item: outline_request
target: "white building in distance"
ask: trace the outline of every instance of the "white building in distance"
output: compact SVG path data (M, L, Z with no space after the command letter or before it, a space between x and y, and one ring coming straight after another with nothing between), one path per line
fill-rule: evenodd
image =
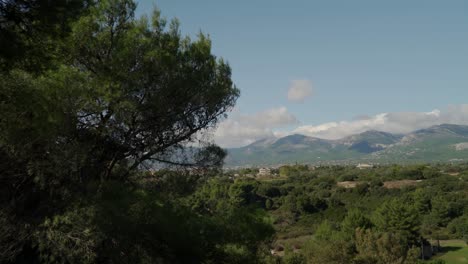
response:
M267 176L271 175L271 170L268 168L260 168L258 173L257 176Z
M373 165L369 164L363 164L359 163L356 167L356 168L363 169L373 168Z

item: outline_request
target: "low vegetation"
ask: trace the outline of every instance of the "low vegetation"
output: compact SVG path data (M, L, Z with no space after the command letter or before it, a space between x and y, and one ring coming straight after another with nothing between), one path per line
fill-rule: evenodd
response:
M416 263L422 259L443 260L456 252L444 253L447 249L444 240L453 239L468 242L468 165L433 164L429 165L399 166L377 166L363 170L350 166L333 166L309 167L301 165L279 167L279 174L288 178L273 176L268 180L263 179L239 178L234 182L250 182L256 189L257 203L264 207L272 217L276 233L275 240L272 245L275 255L280 256L285 263L289 263L289 256L296 261L291 263ZM422 257L421 250L424 246L429 253ZM242 175L242 171L234 171L227 174ZM440 244L442 252L437 254L435 248ZM463 248L458 254L464 254Z

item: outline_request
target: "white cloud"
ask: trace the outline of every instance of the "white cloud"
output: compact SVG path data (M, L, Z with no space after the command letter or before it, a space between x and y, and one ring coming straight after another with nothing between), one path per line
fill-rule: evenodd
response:
M379 114L365 118L349 121L331 122L318 125L308 125L300 126L293 130L290 134L297 133L320 138L331 139L339 139L351 135L364 132L370 130L375 130L393 133L408 133L420 129L427 128L434 125L438 125L446 123L468 125L468 104L466 105L453 105L442 111L436 109L429 112L406 112L384 113Z
M257 140L269 137L274 137L273 129L291 125L298 124L298 121L295 116L288 112L287 107L279 107L256 113L251 115L243 114L239 111L234 111L229 118L220 123L214 133L214 139L217 144L224 147L237 147L249 144Z
M298 102L304 102L304 100L308 97L312 95L312 90L313 92L311 81L305 79L302 79L298 80L294 80L290 83L287 96L289 101Z
M279 131L277 129L300 124L296 117L292 114L284 107L275 108L249 115L234 111L230 117L219 124L214 134L214 139L216 143L224 147L239 147L247 145L257 140L272 137L282 137L293 134L300 134L327 139L337 139L371 130L402 134L429 127L435 125L446 124L455 124L468 125L468 104L461 105L452 105L442 110L435 109L429 112L404 112L382 113L372 116L361 116L352 120L325 123L317 125L301 125L292 130L284 131Z

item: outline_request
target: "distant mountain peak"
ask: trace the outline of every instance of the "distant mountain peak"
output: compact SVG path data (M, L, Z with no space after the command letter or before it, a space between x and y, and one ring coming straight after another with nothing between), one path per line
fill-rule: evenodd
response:
M296 145L294 144L299 144L304 143L304 140L309 137L301 134L292 134L278 139L274 144L274 145L291 144Z
M375 130L369 130L337 140L329 140L312 137L300 134L294 134L279 138L270 137L259 140L247 146L228 150L227 165L262 165L262 166L294 162L307 163L311 164L329 162L333 164L340 163L348 163L364 161L368 163L373 161L377 163L386 162L411 162L448 161L452 159L461 159L468 160L468 125L441 124L402 135Z
M462 136L468 136L468 126L464 125L448 124L442 124L438 125L435 125L428 128L418 130L412 133L415 134L440 134L447 133L456 134Z
M247 147L264 146L270 145L271 144L275 142L278 138L274 136L270 136L272 137L266 137L253 142L246 146Z

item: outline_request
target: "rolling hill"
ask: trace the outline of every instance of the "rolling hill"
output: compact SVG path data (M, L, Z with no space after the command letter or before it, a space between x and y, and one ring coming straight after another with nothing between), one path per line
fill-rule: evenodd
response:
M350 136L337 140L327 140L296 134L280 138L273 138L263 139L244 147L228 149L228 154L226 161L226 166L250 166L273 165L291 163L302 163L315 164L324 162L343 163L354 163L361 162L384 163L446 162L456 160L468 160L468 126L444 124L419 130L403 135L394 134L373 130Z

